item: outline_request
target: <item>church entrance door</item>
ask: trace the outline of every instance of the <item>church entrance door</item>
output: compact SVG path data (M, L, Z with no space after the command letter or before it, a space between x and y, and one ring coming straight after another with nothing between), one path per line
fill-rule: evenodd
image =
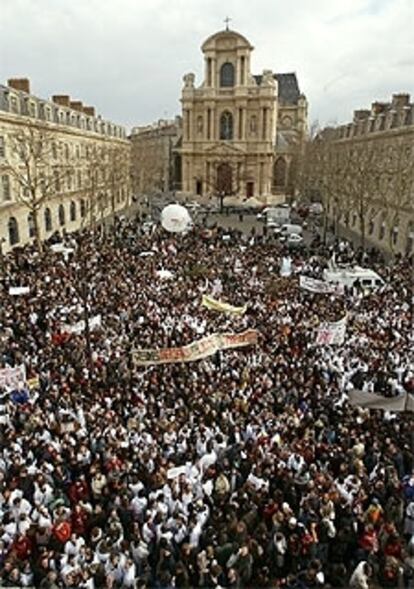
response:
M217 192L223 196L232 194L232 186L233 182L232 175L232 170L231 166L227 163L223 163L218 166L217 171Z

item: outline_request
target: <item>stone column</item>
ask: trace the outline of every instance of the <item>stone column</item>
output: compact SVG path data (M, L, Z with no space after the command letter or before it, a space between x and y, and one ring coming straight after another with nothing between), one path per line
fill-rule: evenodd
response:
M192 141L194 140L194 120L193 122L194 114L193 109L191 106L188 110L188 122L189 136L189 140Z
M204 123L203 136L203 140L206 141L208 140L208 107L205 107L204 115L203 119Z
M187 183L186 181L187 187L187 191L189 192L193 192L193 186L192 169L193 171L192 158L188 156L187 161Z
M217 124L216 120L217 112L215 106L211 108L211 139L212 141L216 141L217 137L216 130Z
M216 88L216 83L217 65L217 61L215 57L210 59L212 59L212 87L215 88Z

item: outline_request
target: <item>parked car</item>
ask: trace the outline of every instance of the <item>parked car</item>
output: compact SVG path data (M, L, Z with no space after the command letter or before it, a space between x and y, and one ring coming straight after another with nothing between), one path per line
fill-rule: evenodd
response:
M283 224L281 228L281 232L282 234L287 236L292 234L301 235L302 233L302 226L297 224Z
M293 233L289 235L288 235L286 239L286 242L288 246L295 246L302 245L303 243L303 238L302 236L298 234Z

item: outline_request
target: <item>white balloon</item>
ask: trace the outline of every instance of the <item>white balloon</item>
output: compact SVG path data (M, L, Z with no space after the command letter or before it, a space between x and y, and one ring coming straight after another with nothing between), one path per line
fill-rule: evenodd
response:
M161 213L161 224L165 230L171 232L182 233L186 231L191 225L191 218L189 213L187 209L181 205L175 204L170 204L163 209Z

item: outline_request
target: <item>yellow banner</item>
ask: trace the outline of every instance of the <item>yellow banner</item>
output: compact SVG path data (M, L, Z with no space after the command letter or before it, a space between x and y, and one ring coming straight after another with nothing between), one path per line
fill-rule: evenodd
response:
M143 366L159 364L196 361L212 355L219 350L223 350L248 346L257 344L258 334L256 330L250 329L240 333L230 333L214 334L195 341L185 346L177 348L153 349L144 349L133 351L133 361L136 366Z
M209 309L224 313L232 314L237 315L242 315L246 312L247 308L247 304L242 307L236 307L224 302L215 299L207 295L203 295L202 300L202 305Z

